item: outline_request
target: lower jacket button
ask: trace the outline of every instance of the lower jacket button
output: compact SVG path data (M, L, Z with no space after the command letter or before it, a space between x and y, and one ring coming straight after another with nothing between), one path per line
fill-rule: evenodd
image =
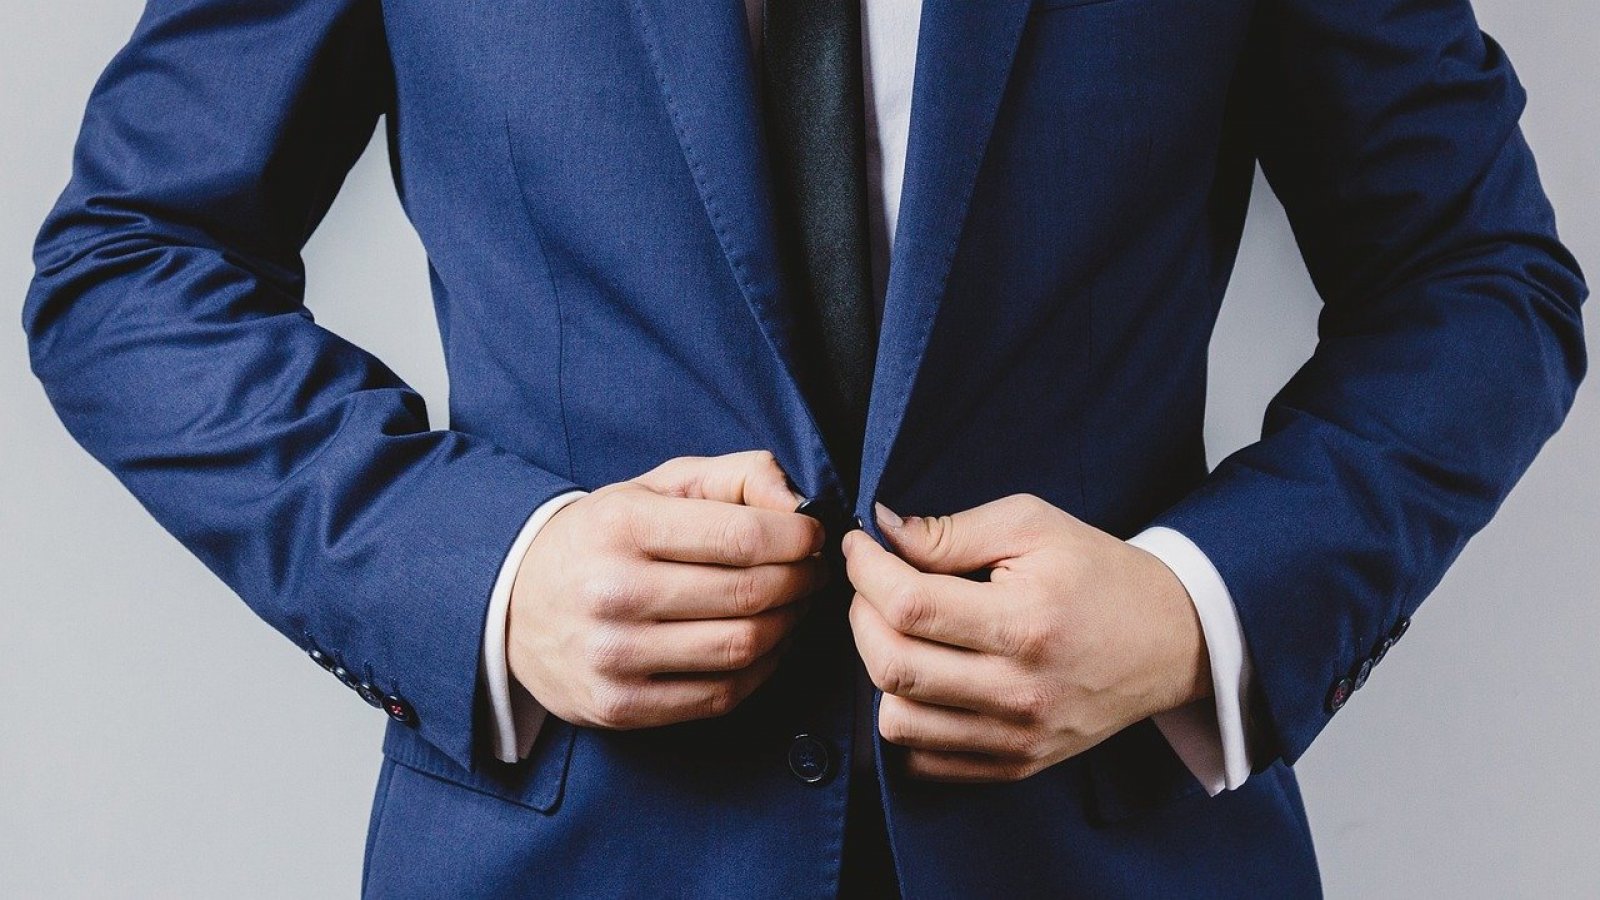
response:
M830 754L827 745L817 737L807 734L801 734L796 736L790 746L788 754L788 764L795 777L806 783L817 783L826 778L831 768Z

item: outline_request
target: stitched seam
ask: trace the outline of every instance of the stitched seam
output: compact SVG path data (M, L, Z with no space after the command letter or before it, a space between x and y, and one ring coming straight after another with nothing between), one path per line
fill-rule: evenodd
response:
M388 766L374 819L375 823L371 836L371 840L365 852L361 891L363 897L367 896L368 882L377 852L382 840L385 826L389 823L386 814L388 803L394 789L395 769L397 763L391 760Z
M556 349L556 403L566 457L566 477L572 481L574 477L574 458L567 412L565 384L565 363L566 329L564 307L554 276L549 254L544 245L543 237L521 184L521 177L513 138L509 110L503 116L503 128L511 177L534 242L556 311L557 334Z

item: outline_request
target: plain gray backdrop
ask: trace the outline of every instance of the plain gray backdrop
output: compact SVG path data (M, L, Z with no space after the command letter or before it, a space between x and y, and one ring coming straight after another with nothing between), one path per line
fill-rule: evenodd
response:
M304 659L149 518L134 499L66 435L28 369L20 319L34 233L65 181L83 104L98 73L129 34L141 8L135 0L5 1L0 43L0 281L11 300L0 336L0 896L355 896L384 719ZM1415 618L1410 634L1297 765L1330 897L1600 896L1600 465L1600 401L1587 383L1567 424ZM447 389L421 248L395 201L379 136L307 250L309 304L321 322L374 352L421 391L441 428ZM1600 281L1600 4L1592 0L1480 0L1480 24L1505 45L1531 97L1523 122L1568 245ZM1278 205L1259 181L1239 265L1214 344L1208 439L1212 461L1257 437L1263 404L1311 351L1317 303ZM1600 311L1589 311L1590 343L1600 345Z

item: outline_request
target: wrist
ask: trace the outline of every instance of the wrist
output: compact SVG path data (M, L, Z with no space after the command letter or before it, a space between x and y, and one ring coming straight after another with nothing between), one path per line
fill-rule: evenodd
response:
M550 551L551 545L558 542L561 536L557 521L568 508L589 493L575 489L550 499L530 519L527 533L514 563L514 573L508 594L503 622L502 650L510 682L533 694L528 678L526 654L519 651L519 636L526 637L523 631L529 621L537 621L538 616L530 614L529 603L536 603L542 588L552 578L558 577L563 553Z
M1151 715L1175 709L1212 696L1213 686L1210 660L1202 624L1194 603L1185 585L1160 558L1141 548L1133 548L1143 561L1142 593L1148 598L1153 626L1154 648L1151 657Z

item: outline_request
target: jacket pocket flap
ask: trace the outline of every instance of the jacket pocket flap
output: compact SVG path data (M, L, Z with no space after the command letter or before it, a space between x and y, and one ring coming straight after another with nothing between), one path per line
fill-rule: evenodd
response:
M485 752L479 755L471 772L465 769L424 740L412 729L391 722L385 737L382 751L397 763L431 776L542 812L551 812L560 803L577 728L553 716L547 716L528 757L515 764L500 762Z

